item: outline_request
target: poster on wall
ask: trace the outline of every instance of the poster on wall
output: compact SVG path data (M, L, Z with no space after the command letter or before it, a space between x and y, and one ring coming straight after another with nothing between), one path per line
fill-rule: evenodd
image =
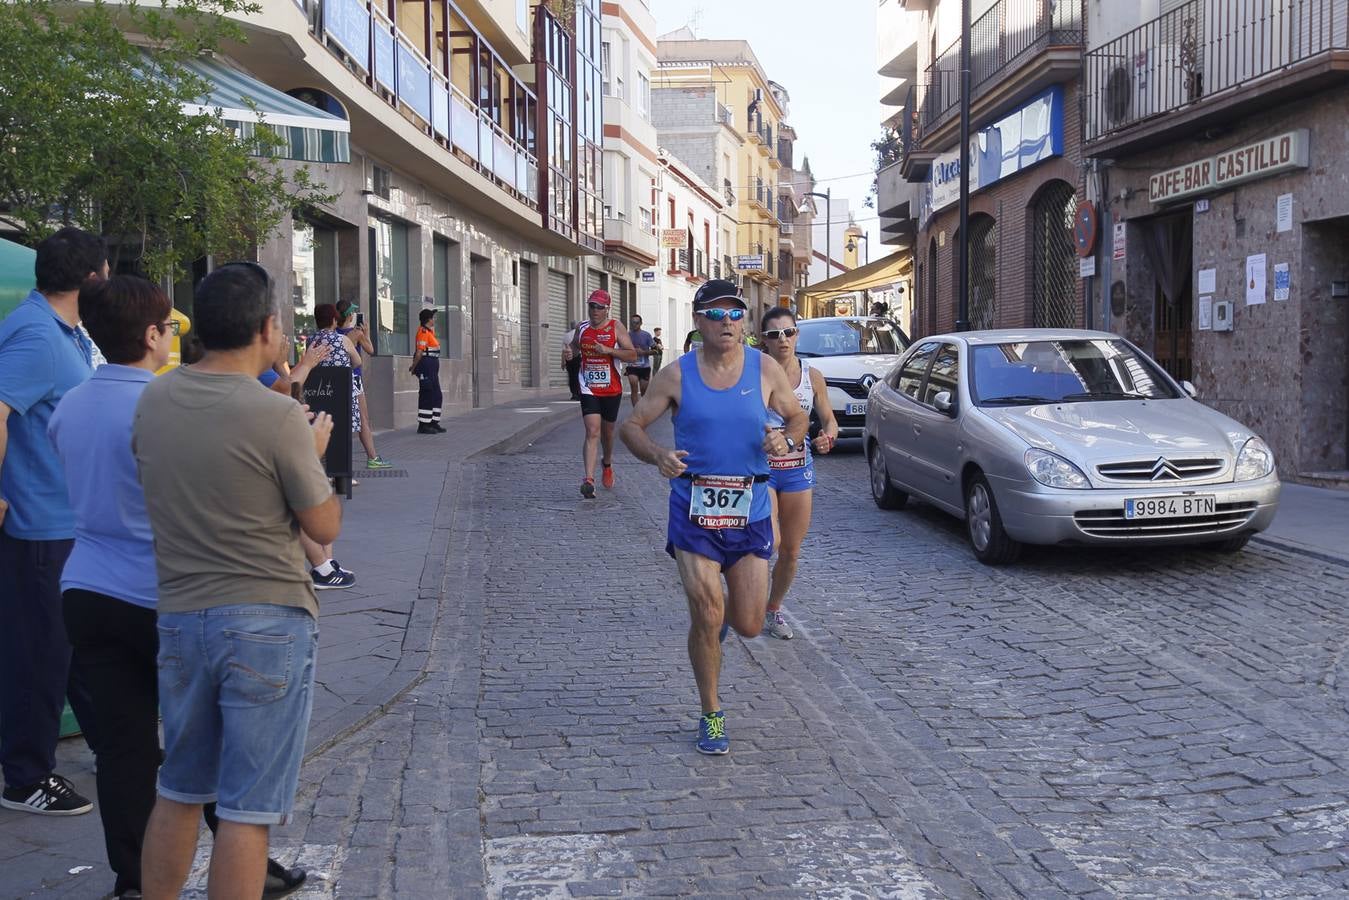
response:
M1216 292L1216 269L1212 268L1200 269L1197 276L1197 294L1212 294Z
M1286 263L1279 263L1274 265L1274 291L1273 300L1280 302L1289 300L1291 283L1290 264Z
M1079 259L1079 274L1081 278L1093 277L1096 273L1095 256L1088 256Z
M1246 257L1245 279L1246 285L1246 301L1248 306L1265 304L1266 300L1266 254L1258 254Z
M1278 195L1276 205L1277 232L1291 232L1293 225L1293 197L1291 193Z
M1198 330L1203 331L1207 331L1212 330L1213 302L1213 296L1200 296L1198 303Z
M1126 257L1126 250L1127 230L1126 223L1122 222L1118 222L1113 224L1112 241L1112 257L1114 261L1123 261Z

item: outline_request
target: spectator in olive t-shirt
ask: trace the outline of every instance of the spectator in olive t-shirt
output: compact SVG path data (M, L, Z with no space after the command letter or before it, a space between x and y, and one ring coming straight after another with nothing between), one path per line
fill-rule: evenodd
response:
M255 264L233 264L219 268L199 283L194 296L194 325L206 353L197 365L172 371L146 386L135 414L133 445L154 538L158 579L159 695L166 746L156 801L144 842L142 887L145 897L178 897L192 862L202 804L216 802L220 826L213 849L208 890L212 896L262 896L269 826L289 821L312 704L317 606L299 540L300 529L322 544L337 539L341 512L320 460L333 427L325 413L309 423L301 405L262 386L257 377L272 365L283 339L269 277Z

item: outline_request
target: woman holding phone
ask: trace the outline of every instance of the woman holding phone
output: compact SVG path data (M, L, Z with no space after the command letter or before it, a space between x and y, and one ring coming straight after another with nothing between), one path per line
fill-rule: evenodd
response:
M353 394L356 399L359 416L359 438L367 457L367 469L382 469L391 468L391 464L377 455L370 421L360 365L356 364L353 369ZM354 301L346 300L337 306L340 323L336 333L347 337L362 356L374 355L374 348L364 324L363 317Z

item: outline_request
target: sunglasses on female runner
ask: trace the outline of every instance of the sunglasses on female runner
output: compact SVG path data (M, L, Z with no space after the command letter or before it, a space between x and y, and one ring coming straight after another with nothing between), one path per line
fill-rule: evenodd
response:
M718 322L728 319L732 321L740 321L745 317L746 311L743 309L733 309L711 308L713 309L695 311L695 315L702 316L714 322Z
M766 330L761 333L765 339L778 340L794 337L799 333L798 327L787 327L782 329Z

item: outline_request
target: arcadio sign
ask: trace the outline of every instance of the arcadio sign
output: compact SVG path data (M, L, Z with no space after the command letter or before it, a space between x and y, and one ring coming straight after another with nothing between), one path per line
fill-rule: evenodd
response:
M1150 201L1158 204L1171 202L1194 194L1210 192L1245 182L1308 166L1308 130L1301 129L1228 150L1221 153L1152 175L1149 180Z

